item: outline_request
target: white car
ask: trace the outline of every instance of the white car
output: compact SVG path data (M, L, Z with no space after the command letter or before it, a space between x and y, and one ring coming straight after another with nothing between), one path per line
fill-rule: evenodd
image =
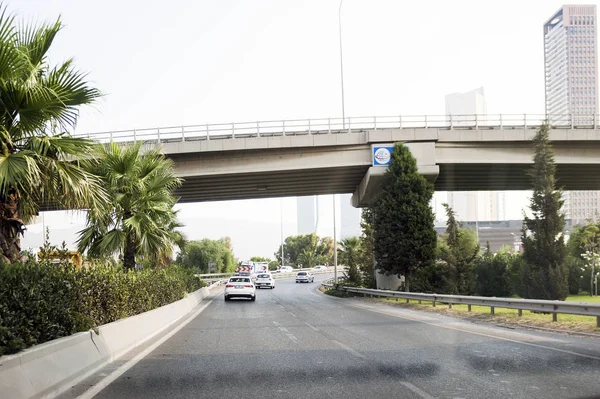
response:
M327 269L327 267L323 265L318 265L312 268L313 271L326 271Z
M255 301L256 297L256 289L254 284L249 276L234 276L229 279L225 285L224 296L225 301L228 301L232 298L248 298L252 301Z
M274 289L275 287L275 281L271 273L261 273L257 275L255 282L255 284L256 288L260 288L262 287Z
M309 282L314 282L314 275L311 273L307 271L299 271L296 276L296 283Z
M283 266L279 269L281 273L289 273L293 272L294 269L290 266Z

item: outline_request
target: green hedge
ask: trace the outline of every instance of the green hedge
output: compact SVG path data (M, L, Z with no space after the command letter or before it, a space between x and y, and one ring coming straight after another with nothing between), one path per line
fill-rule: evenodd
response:
M183 298L188 293L203 287L203 282L194 276L191 271L177 266L160 269L149 269L126 271L119 267L104 265L78 270L70 265L52 265L48 263L30 261L23 263L0 265L0 355L14 353L24 348L93 328L101 325L163 306Z

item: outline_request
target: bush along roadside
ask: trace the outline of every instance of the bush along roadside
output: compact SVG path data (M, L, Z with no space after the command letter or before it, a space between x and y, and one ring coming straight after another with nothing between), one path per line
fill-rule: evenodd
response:
M172 266L160 269L124 270L119 267L104 265L79 270L69 264L55 265L45 262L38 263L32 260L21 263L0 265L0 355L15 353L25 348L82 331L86 331L95 327L157 308L181 299L204 285L191 271L178 266Z

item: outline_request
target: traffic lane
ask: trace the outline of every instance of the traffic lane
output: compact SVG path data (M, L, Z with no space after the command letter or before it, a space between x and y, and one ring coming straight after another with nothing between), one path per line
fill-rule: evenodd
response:
M600 359L597 341L591 345L589 340L524 332L513 331L486 326L479 326L449 318L438 318L429 314L415 318L414 314L423 313L408 311L410 319L387 316L347 306L345 310L340 310L340 303L345 305L360 301L321 296L321 307L306 306L307 299L298 287L296 297L286 292L278 298L286 309L294 313L300 321L298 328L302 329L302 322L310 322L311 326L318 328L326 338L334 339L373 362L371 369L390 369L398 367L398 357L413 367L428 369L431 363L437 366L438 374L434 381L415 372L413 382L442 397L452 392L453 395L479 397L485 392L492 397L500 397L508 395L526 397L573 397L594 395L600 393L600 387L597 376L600 365ZM419 359L428 359L427 363L419 363ZM370 305L377 310L382 306ZM580 349L588 345L587 352ZM572 347L578 347L580 352L574 351ZM405 311L402 309L390 309L394 311ZM433 320L436 324L427 324Z
M164 398L184 398L197 396L226 398L253 397L272 395L283 398L328 397L336 398L393 397L398 395L409 398L424 397L413 387L398 378L404 377L395 371L386 373L364 370L366 364L343 348L321 340L317 332L308 327L297 336L288 329L296 324L296 318L273 301L273 293L293 286L283 283L274 290L258 290L256 302L237 300L225 303L221 298L217 299L197 318L102 391L95 397L102 398Z
M313 325L318 326L323 330L336 335L337 339L368 357L372 355L383 364L395 362L397 357L423 356L440 366L440 374L434 381L414 379L415 384L425 384L430 392L443 396L454 390L453 394L460 396L470 391L472 396L479 397L486 391L526 397L570 397L599 395L600 387L597 376L600 369L600 348L598 341L524 331L513 331L496 327L476 325L451 318L375 304L362 305L363 301L359 300L324 297L330 303L342 303L351 309L358 303L360 307L355 314L350 310L331 315L325 311L328 306L324 303L316 312L313 306L303 306L292 300L287 303L301 319L310 318ZM380 312L382 308L387 312L395 312L394 318ZM363 310L376 311L370 318Z

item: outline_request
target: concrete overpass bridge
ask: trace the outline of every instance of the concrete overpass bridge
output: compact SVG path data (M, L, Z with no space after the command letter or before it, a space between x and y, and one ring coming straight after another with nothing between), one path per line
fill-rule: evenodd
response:
M437 191L525 190L531 188L526 172L532 161L533 153L531 141L546 115L480 115L408 116L315 119L198 125L109 132L80 135L106 142L110 141L123 142L143 141L147 148L159 145L165 153L175 161L178 175L186 180L177 193L183 202L194 202L343 193L353 193L353 206L367 206L373 199L381 183L386 168L374 164L374 149L389 146L396 142L405 142L417 160L419 171L433 183ZM552 128L550 135L555 151L559 183L567 190L600 190L600 116L594 115L586 118L578 116L576 125L569 116L551 116Z

